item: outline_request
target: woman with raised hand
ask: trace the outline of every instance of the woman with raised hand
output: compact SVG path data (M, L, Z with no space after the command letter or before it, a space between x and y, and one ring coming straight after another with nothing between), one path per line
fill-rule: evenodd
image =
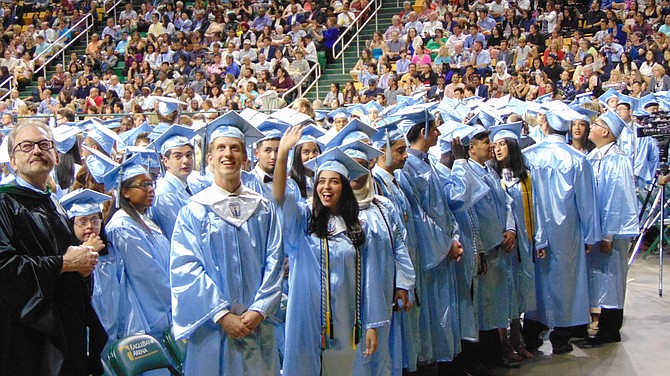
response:
M287 173L286 169L289 152L300 138L303 128L291 128L281 140L274 174L273 195L278 202L283 202L285 237L286 243L294 245L287 249L290 264L289 285L290 294L287 311L284 368L286 375L353 375L357 366L376 351L378 342L378 328L389 324L390 318L385 306L384 293L375 269L374 254L366 245L365 224L359 220L359 205L349 182L369 172L337 148L316 158L316 186L312 204L296 201L288 196L284 202Z

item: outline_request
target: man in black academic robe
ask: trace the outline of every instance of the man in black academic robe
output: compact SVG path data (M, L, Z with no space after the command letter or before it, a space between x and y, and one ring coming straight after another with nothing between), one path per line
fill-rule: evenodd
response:
M88 296L84 275L90 275L98 256L88 248L75 246L79 243L63 209L47 190L48 175L58 159L49 128L42 123L28 122L17 126L9 136L10 165L17 173L15 182L9 185L0 186L0 376L54 375L75 376L89 374L86 359L85 312Z

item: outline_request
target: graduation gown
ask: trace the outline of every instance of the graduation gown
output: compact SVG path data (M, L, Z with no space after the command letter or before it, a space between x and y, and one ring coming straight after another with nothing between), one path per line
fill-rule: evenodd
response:
M329 226L333 229L327 240L329 259L330 303L332 308L333 338L325 338L325 349L322 350L322 280L321 255L325 250L325 241L307 232L312 206L304 202L296 202L290 195L285 201L283 207L285 222L287 240L290 266L288 302L286 324L286 342L283 374L288 376L339 375L358 375L353 366L360 370L363 362L370 361L362 356L365 346L364 338L353 350L353 326L355 317L356 287L356 253L355 248L346 234L346 226L340 217L332 217ZM378 273L377 256L369 246L369 231L366 227L372 224L365 222L363 226L366 233L366 242L360 247L362 296L360 307L363 339L367 329L380 328L390 323L390 317L384 290Z
M422 283L419 298L422 305L418 335L420 347L418 358L419 363L448 362L459 352L460 340L456 286L456 276L454 262L447 259L453 241L459 239L459 228L449 207L444 188L432 164L415 155L409 154L401 173L396 177L412 207L417 236L420 240L415 267L415 271Z
M279 371L278 358L273 323L278 320L273 315L280 303L283 275L284 255L282 247L281 224L275 205L255 192L241 185L235 197L215 185L191 197L190 202L181 210L174 230L171 248L171 272L174 332L178 339L185 338L189 340L184 368L185 374L200 375L276 375ZM266 317L249 336L233 340L214 320L224 309L237 316L251 309L262 314Z
M476 272L476 261L477 251L474 240L478 237L479 222L473 206L488 194L490 189L472 169L466 160L455 160L451 169L440 163L435 164L437 170L448 198L449 205L459 226L460 234L460 241L463 247L463 255L461 259L455 266L459 315L458 318L461 340L478 341L478 315L475 308L475 303L472 297L477 295L479 287L475 278Z
M545 249L547 256L543 259L536 259L535 268L537 310L526 312L526 317L552 327L568 327L590 323L587 271L584 244L594 244L601 238L593 173L591 166L584 155L565 143L565 138L557 135L550 135L541 142L524 150L524 155L531 173L536 222L535 245L536 250Z
M532 190L531 182L529 178L524 181L518 180L511 182L502 180L502 185L512 200L512 208L514 216L517 236L516 244L510 264L514 285L511 297L511 307L517 315L536 308L535 287L535 270L532 240L534 229ZM531 228L527 228L529 223Z
M416 367L418 352L418 336L420 304L416 300L416 293L420 288L419 274L415 273L414 288L409 291L409 298L414 307L408 312L399 310L393 311L389 337L389 350L391 354L391 375L397 375L402 374L403 367L410 372L416 371ZM402 221L398 224L400 232L404 235L404 242L413 267L416 262L416 251L418 247L418 241L415 229L414 216L410 213L413 210L403 192L397 184L396 177L377 166L372 168L372 175L375 181L375 193L384 197L391 201L398 216ZM396 172L401 173L398 169Z
M512 200L503 189L500 183L500 179L494 171L472 160L468 160L469 165L488 187L490 191L482 198L473 205L479 222L478 237L475 241L479 243L477 250L484 255L487 266L487 272L478 276L478 289L477 300L479 329L484 331L507 327L509 318L514 317L519 313L511 305L511 297L515 289L511 263L514 257L513 253L507 252L502 248L503 232L510 230L515 230L511 206Z
M620 149L629 159L633 167L634 176L636 177L636 183L638 187L642 187L653 182L656 170L659 166L659 151L657 141L651 137L637 137L636 132L637 124L632 123L625 126L616 142Z
M185 184L177 177L169 172L166 172L163 178L159 179L156 184L155 197L154 203L149 210L148 215L161 229L167 239L171 239L173 228L177 218L179 210L186 205L191 195L186 190Z
M144 215L143 219L149 228L149 233L139 225L123 210L119 210L112 217L106 227L109 251L107 255L100 257L99 265L94 274L96 285L93 296L94 306L111 342L132 334L143 332L162 339L162 333L171 324L171 308L169 266L170 243L158 226Z
M0 375L88 375L86 356L85 310L89 297L84 278L77 273L61 273L63 255L69 246L80 245L62 207L50 194L44 194L13 184L0 186L0 276L0 367Z
M590 303L592 307L612 309L623 309L624 303L627 272L627 256L631 238L639 234L639 230L636 193L633 172L629 160L616 144L611 144L598 149L593 150L588 157L595 173L596 183L597 202L599 211L602 236L612 241L612 253L608 255L603 254L597 246L587 255Z
M366 246L371 252L375 262L370 267L380 279L383 295L384 306L390 319L393 311L395 288L404 289L412 292L414 287L415 272L404 241L405 235L401 220L390 200L384 197L375 195L371 204L365 208L361 207L359 214L359 219L366 224ZM378 329L378 347L376 352L370 357L361 360L361 366L357 370L356 375L390 375L393 361L398 357L401 364L402 358L401 341L390 341L390 335L400 335L399 331L391 331L391 326L386 325ZM395 374L402 374L402 368L396 363Z

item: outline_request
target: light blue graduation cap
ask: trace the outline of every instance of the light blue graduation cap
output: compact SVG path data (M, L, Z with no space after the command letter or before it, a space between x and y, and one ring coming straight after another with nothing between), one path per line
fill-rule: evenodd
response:
M514 123L506 124L502 124L494 126L489 129L490 133L490 138L492 142L496 142L501 139L506 138L510 138L514 139L518 141L521 136L522 126L522 122L516 122Z
M423 124L425 128L424 137L425 139L427 137L430 127L432 121L435 120L435 116L432 110L438 107L439 102L426 103L418 104L408 107L402 109L395 113L402 119L398 123L398 127L402 130L405 135L417 124Z
M349 113L347 109L343 107L340 107L328 113L328 118L333 120L337 118L349 118Z
M553 129L560 132L567 132L569 131L572 120L578 120L576 119L582 116L580 115L576 118L566 111L551 111L546 114L546 119L549 126Z
M113 130L121 127L121 120L117 118L112 118L114 119L110 119L102 121L101 123L107 127L108 129Z
M162 165L160 162L160 156L156 150L145 147L137 146L129 146L126 150L127 156L132 156L138 153L140 160L140 164L144 166L149 170L156 168L160 168L162 172Z
M327 118L328 114L330 111L326 109L316 109L315 112L315 120L318 122L320 122Z
M264 137L258 140L257 143L260 143L261 141L279 139L284 135L290 126L282 121L269 117L269 118L259 125L257 129L263 133Z
M610 88L598 98L599 100L600 101L606 105L609 98L616 97L618 98L620 94L617 90Z
M452 140L458 137L462 145L467 148L468 147L473 136L486 131L484 127L480 125L471 126L463 124L452 124L449 129L441 127L440 132L444 131L438 139L438 144L441 155L450 152L452 146L451 144Z
M77 143L78 135L83 131L79 128L74 126L62 125L52 129L54 140L56 144L56 148L59 153L64 154L71 150L73 146Z
M285 107L272 113L269 117L277 120L287 124L291 126L296 126L309 123L314 123L314 120L309 116L303 113L297 111L289 107Z
M101 213L101 205L111 199L113 197L87 188L85 189L78 189L68 193L60 199L60 203L66 211L68 218L81 217Z
M344 151L345 154L352 158L366 160L371 160L375 159L383 154L383 152L360 141L352 141L338 147L340 150Z
M89 171L96 182L104 185L106 190L109 191L115 188L119 190L122 182L139 175L146 174L147 170L141 165L142 161L139 154L134 154L120 164L114 161L96 150L85 147L92 154L87 157L86 162Z
M103 151L109 155L111 155L114 149L114 144L122 145L124 143L121 139L116 133L109 129L105 126L94 120L91 120L94 124L92 128L88 133L86 137L94 140L100 146Z
M149 146L164 156L171 149L188 145L193 147L193 143L191 140L195 137L196 133L192 128L179 125L173 125L152 142Z
M397 103L404 107L411 106L423 103L423 101L419 95L419 97L413 96L397 95L396 99L396 103Z
M406 138L401 130L396 126L400 120L398 117L391 120L386 119L387 121L383 124L377 127L377 132L371 136L370 140L375 148L382 149L384 150L387 156L386 165L390 166L392 162L391 158L389 157L392 153L391 149L392 147L392 143L398 140Z
M591 92L587 92L580 94L576 95L574 100L569 104L572 106L580 106L585 103L589 103L592 101L593 93L593 92L589 91Z
M327 150L353 141L369 139L377 132L376 129L369 126L357 119L353 119L325 145Z
M305 163L305 166L309 169L316 172L317 177L321 171L333 171L340 174L350 181L369 173L369 171L343 152L343 151L338 148L334 148Z
M72 125L76 126L80 128L84 131L88 131L92 129L96 124L100 124L99 120L92 118L90 118L85 120L77 122L71 123L66 123L66 125Z
M595 111L585 108L580 105L572 105L571 103L570 107L577 112L582 115L582 119L580 120L584 120L590 123L591 123L593 119L599 115L599 113Z
M383 106L382 106L377 102L375 100L371 100L363 106L364 110L366 114L370 114L373 110L377 110L378 113L381 113L383 110Z
M263 113L250 108L246 108L239 113L240 116L254 126L258 128L258 127L269 118L269 115Z
M607 124L612 134L617 138L618 138L626 125L624 121L618 115L615 111L608 111L597 118L601 120Z
M543 95L534 100L534 102L539 103L545 103L551 101L553 93L550 93Z
M489 129L491 127L503 122L502 118L495 112L495 110L487 106L481 106L480 111L478 117L485 129Z
M213 120L203 127L206 131L206 137L209 143L219 137L228 137L240 139L247 144L251 144L259 139L264 137L263 133L256 128L234 111L230 111Z
M438 104L437 109L441 115L443 120L463 121L466 117L471 111L469 107L464 103L450 98L445 98Z
M133 146L136 141L138 136L142 133L151 133L154 129L145 121L139 126L131 129L123 133L119 134L119 138L123 141L126 146Z
M181 106L185 106L188 104L175 98L159 96L155 98L158 102L157 112L162 115L166 116L176 111L181 112Z
M322 150L325 149L325 145L318 140L325 135L325 131L319 127L309 124L303 128L301 136L299 140L295 145L305 144L303 143L313 142L317 144Z
M654 106L660 106L660 104L655 95L650 93L642 97L638 100L638 105L639 109L648 112L646 109L649 107Z
M520 99L515 98L511 98L507 105L507 106L512 112L521 116L525 116L527 106L527 102L519 100Z

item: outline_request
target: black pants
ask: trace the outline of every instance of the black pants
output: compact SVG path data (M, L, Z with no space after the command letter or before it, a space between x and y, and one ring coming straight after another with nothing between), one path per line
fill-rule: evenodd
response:
M596 338L611 342L621 342L620 331L623 321L623 309L601 309L601 312L599 320L599 329Z

